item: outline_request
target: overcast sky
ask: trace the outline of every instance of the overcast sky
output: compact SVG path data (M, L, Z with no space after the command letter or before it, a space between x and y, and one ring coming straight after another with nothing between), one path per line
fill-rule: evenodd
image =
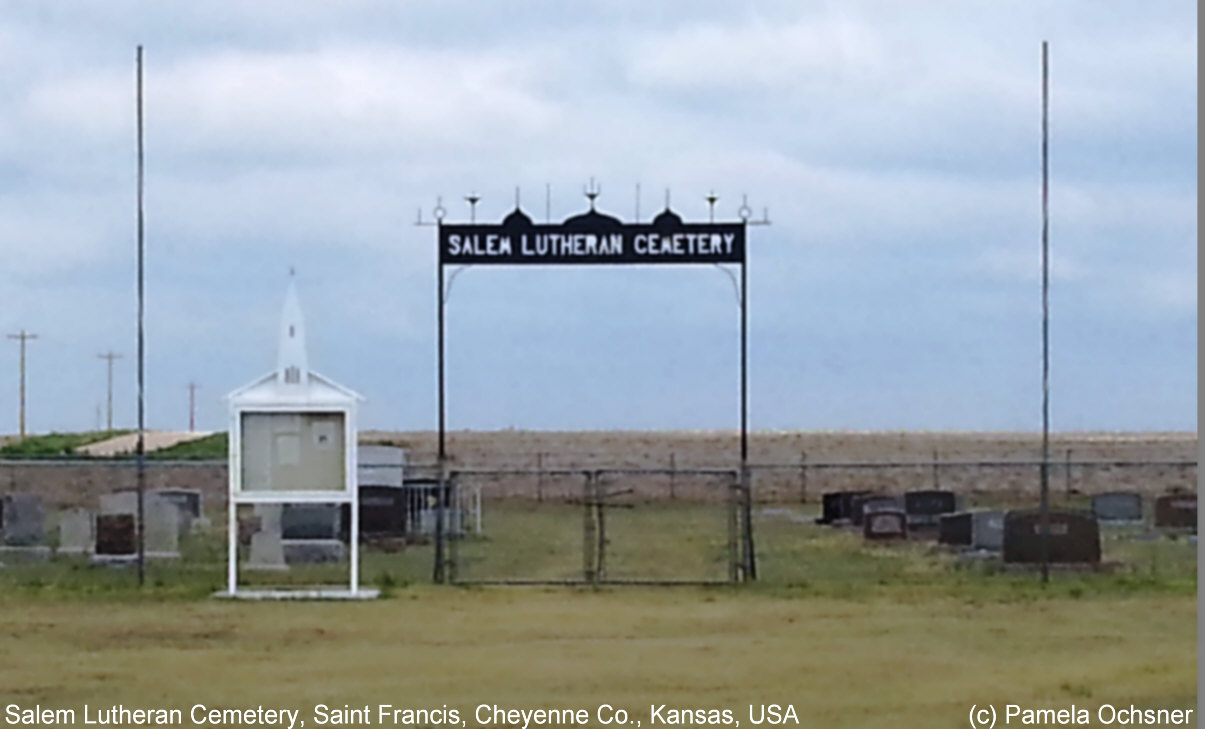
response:
M751 428L1039 430L1041 424L1040 171L1040 43L1051 42L1051 414L1055 430L1196 430L1197 395L1196 6L1191 0L1157 2L780 1L432 2L277 0L176 3L7 1L0 9L0 329L37 333L28 346L28 421L31 431L91 429L105 397L105 351L116 351L115 421L136 424L135 45L145 45L147 426L186 428L189 380L198 382L198 428L225 428L223 395L274 367L276 333L290 266L296 267L314 369L364 394L363 426L404 429L435 428L435 231L412 223L442 195L450 220L468 218L464 194L479 192L478 220L499 219L513 208L516 185L531 216L544 219L546 183L555 220L584 210L583 185L593 176L602 187L599 208L630 220L640 182L642 220L671 203L685 219L706 219L706 193L718 193L717 218L735 218L742 194L773 223L749 233ZM457 276L448 307L449 428L735 428L739 423L739 317L732 281L722 271L705 267L470 268ZM17 431L18 343L5 339L0 354L0 433Z

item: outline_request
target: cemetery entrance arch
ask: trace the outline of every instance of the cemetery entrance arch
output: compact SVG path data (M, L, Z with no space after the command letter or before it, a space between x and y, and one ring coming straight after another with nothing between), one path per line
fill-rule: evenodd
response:
M445 276L445 267L517 265L679 265L740 266L738 287L740 315L740 427L740 466L732 502L735 555L730 572L730 581L756 579L751 513L752 505L748 459L748 379L747 374L748 326L747 231L751 210L742 203L739 221L686 222L668 207L648 222L626 222L596 210L594 185L585 193L590 202L589 210L558 223L536 223L518 206L499 223L453 223L446 222L442 204L434 209L439 251L437 266L438 448L437 463L439 481L455 489L456 479L450 479L446 441L445 310L450 279ZM457 537L447 528L448 520L442 512L448 499L439 499L433 577L437 583L455 579L454 554L449 551L449 540ZM600 508L598 493L583 498L588 508ZM478 198L470 195L469 202L475 207ZM624 582L642 582L639 577ZM714 207L715 195L708 198Z

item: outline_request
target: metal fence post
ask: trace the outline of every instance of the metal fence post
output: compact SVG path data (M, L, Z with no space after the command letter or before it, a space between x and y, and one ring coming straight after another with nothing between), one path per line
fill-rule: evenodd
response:
M800 460L800 503L803 504L807 502L807 481L808 477L807 458L806 451L801 451Z

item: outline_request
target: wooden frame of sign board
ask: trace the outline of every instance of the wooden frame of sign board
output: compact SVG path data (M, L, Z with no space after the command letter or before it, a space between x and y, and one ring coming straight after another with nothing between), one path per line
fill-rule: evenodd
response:
M349 589L352 594L359 592L359 527L358 501L355 497L357 465L355 395L343 403L307 403L273 404L232 402L230 413L228 541L228 594L236 595L238 582L238 545L237 506L245 504L332 503L349 504L351 513ZM321 481L312 481L304 488L272 488L278 469L283 471L278 478L308 477L327 471L329 487L323 487ZM258 482L267 477L266 488L244 484L247 466L259 472L251 474ZM323 442L333 437L342 441L325 448Z

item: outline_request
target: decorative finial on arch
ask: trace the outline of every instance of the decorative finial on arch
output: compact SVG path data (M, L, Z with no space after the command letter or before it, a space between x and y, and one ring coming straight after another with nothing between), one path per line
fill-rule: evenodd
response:
M590 177L589 187L583 188L584 195L586 196L590 203L590 210L595 211L595 200L601 193L601 186L596 186L594 177Z
M295 267L291 265L289 268L289 275L291 278L295 276Z

